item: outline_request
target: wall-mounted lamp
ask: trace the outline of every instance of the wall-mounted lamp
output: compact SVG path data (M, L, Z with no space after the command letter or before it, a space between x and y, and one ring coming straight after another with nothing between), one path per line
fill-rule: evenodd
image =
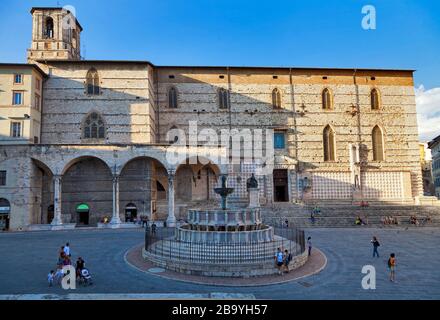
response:
M258 113L258 111L256 108L255 110L251 111L253 110L245 110L245 114L246 113L252 116L257 113Z
M357 108L353 103L350 108L352 109L349 111L346 112L352 115L353 116L354 116L358 114L358 112Z
M306 113L307 112L305 104L303 103L299 108L302 110L296 112L301 116L304 116Z

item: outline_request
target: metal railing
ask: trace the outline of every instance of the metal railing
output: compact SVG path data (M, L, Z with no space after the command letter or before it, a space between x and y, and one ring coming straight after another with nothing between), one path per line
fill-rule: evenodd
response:
M175 228L157 228L153 231L151 227L147 227L145 233L145 245L146 251L153 255L176 262L207 264L241 264L264 263L273 262L277 249L286 250L293 256L302 254L305 250L305 236L303 230L296 228L288 228L274 227L275 239L269 242L247 242L231 243L209 242L186 242L175 240Z

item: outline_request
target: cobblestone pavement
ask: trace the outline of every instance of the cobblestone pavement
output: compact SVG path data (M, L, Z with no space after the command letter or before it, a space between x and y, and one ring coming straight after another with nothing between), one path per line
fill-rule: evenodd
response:
M79 255L83 257L93 276L95 284L89 287L78 287L74 293L139 293L206 294L215 292L252 294L258 299L440 299L440 229L431 228L415 229L341 229L306 229L306 235L312 236L313 243L324 252L328 260L327 267L318 274L284 284L258 287L223 287L192 284L165 279L141 272L127 265L124 259L125 251L143 241L143 230L107 230L85 229L70 231L11 233L0 233L0 294L72 294L72 289L68 292L58 287L48 288L46 280L47 272L56 265L58 248L68 240L71 244L72 255L75 260ZM363 290L361 286L362 274L362 266L368 264L375 265L377 273L377 290ZM397 260L396 283L391 283L388 279L386 261L390 252L396 253ZM372 258L372 249L370 240L373 235L377 235L381 244L379 248L381 258Z

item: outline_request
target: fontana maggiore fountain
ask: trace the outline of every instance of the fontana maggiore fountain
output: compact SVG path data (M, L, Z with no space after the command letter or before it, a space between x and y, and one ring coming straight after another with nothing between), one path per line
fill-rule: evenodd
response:
M221 176L221 187L213 189L221 198L221 208L208 209L200 208L188 210L186 223L172 229L152 231L147 227L145 246L143 253L144 258L165 269L189 274L207 276L240 277L258 276L279 273L275 267L274 258L277 249L288 250L293 255L293 259L289 266L290 270L301 266L307 261L307 255L304 249L304 233L292 228L280 230L280 236L275 233L275 228L263 223L260 210L258 182L253 174L247 181L248 201L248 207L238 207L228 208L227 197L235 190L226 186L227 176Z

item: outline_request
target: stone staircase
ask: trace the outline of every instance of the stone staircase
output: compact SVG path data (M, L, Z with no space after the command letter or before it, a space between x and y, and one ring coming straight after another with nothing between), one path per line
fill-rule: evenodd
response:
M356 227L355 222L356 217L359 216L368 223L361 227L382 227L386 228L401 227L440 227L440 207L436 206L394 205L387 205L362 207L351 205L342 205L330 204L319 207L321 212L315 215L315 222L312 223L310 217L313 207L313 206L286 203L288 204L278 204L262 207L262 214L264 222L271 225L278 225L287 219L290 226L307 227ZM399 225L384 225L382 219L387 216L392 217L397 219ZM410 216L416 216L419 222L419 225L410 224ZM426 220L430 217L430 221Z

